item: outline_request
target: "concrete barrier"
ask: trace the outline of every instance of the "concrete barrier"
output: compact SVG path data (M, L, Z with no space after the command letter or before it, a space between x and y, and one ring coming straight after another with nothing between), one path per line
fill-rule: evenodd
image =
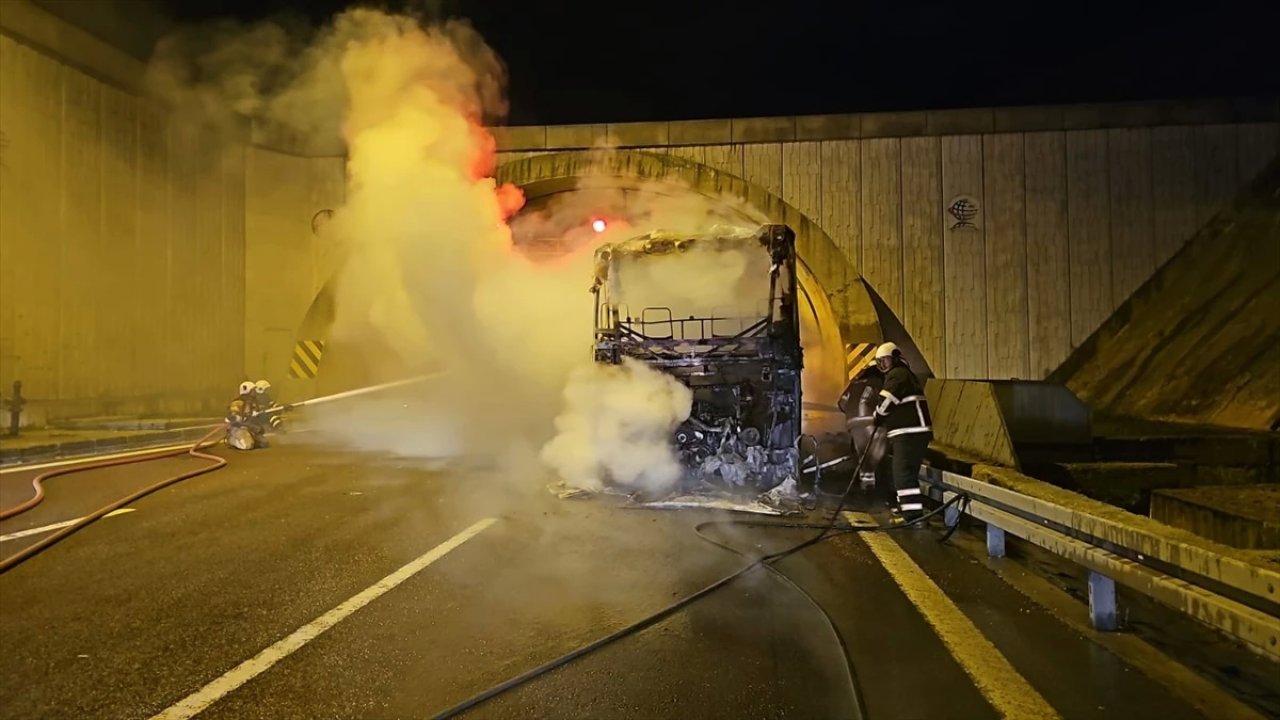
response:
M1151 499L1151 515L1152 519L1234 548L1253 550L1280 549L1280 484L1265 484L1245 487L1209 487L1155 490Z
M933 418L935 444L993 464L1016 468L1021 467L992 384L984 381L930 379L926 384L926 395Z

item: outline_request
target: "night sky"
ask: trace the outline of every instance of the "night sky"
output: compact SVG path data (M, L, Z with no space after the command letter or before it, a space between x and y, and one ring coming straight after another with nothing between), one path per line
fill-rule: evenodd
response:
M1080 102L1236 96L1280 97L1280 2L1210 2L1180 8L1173 2L923 2L919 0L774 2L749 10L744 2L646 0L642 2L502 2L498 0L412 0L411 5L470 19L510 67L511 124L661 120ZM174 0L173 13L186 20L223 16L257 19L280 11L304 14L318 22L349 4L340 0Z

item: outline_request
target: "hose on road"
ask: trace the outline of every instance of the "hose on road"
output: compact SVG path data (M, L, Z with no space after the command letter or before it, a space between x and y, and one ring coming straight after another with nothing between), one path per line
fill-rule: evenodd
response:
M55 477L99 469L185 455L211 461L211 465L168 478L119 500L82 518L75 523L7 558L0 560L0 575L111 512L169 485L219 469L228 463L224 458L199 451L215 437L228 431L226 424L220 424L193 445L131 457L88 462L43 473L33 479L34 494L30 499L18 505L0 511L0 520L8 519L28 511L40 504L45 497L44 482ZM279 406L280 410L293 409L421 382L431 375L421 375L415 377Z
M205 447L218 441L213 438L226 432L226 425L220 425L190 446L139 456L92 462L49 471L36 476L32 482L35 492L32 498L16 506L0 511L0 520L7 519L28 511L37 506L44 498L44 482L55 477L128 464L132 464L185 455L198 459L209 460L211 464L167 478L98 509L80 519L76 522L0 561L0 575L99 519L143 497L175 483L214 471L226 465L226 459L200 451Z
M757 558L740 569L669 605L614 632L571 651L561 656L492 687L432 716L433 720L449 720L525 683L615 642L644 630L728 585L752 571L763 567L801 593L822 614L839 645L860 717L866 716L855 673L850 662L846 645L834 622L818 602L785 574L773 567L774 563L827 539L854 532L870 532L903 529L921 524L955 504L967 499L966 495L958 495L926 514L898 525L861 527L857 526L837 527L837 522L861 470L871 444L870 440L861 454L848 486L827 521L821 524L791 523L735 520L703 522L694 527L695 533L700 539L745 557L740 550L702 534L704 528L717 525L730 525L778 528L811 528L821 530L816 535L784 550ZM815 479L815 490L820 477Z

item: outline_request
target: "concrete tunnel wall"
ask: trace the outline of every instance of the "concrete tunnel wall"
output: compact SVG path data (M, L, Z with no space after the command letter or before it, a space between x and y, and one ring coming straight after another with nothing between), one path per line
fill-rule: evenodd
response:
M0 10L0 303L0 392L7 396L13 380L21 380L28 398L27 424L64 417L109 414L207 415L218 411L242 373L244 337L244 147L209 143L173 125L163 112L135 94L142 64L26 3L5 3Z
M1280 428L1280 161L1278 157L1236 203L1209 223L1076 352L1054 376L1099 412L1118 417L1147 418L1266 431Z
M305 157L308 151L259 128L245 128L242 140L215 142L182 131L160 109L139 96L143 63L29 2L0 3L0 307L0 395L8 396L13 380L21 380L29 400L23 424L106 414L220 415L240 380L263 378L288 386L292 399L311 395L315 383L286 376L300 323L320 286L333 272L330 247L311 227L317 211L339 207L345 194L343 157ZM256 139L283 150L254 145Z
M246 153L245 285L246 299L243 334L245 371L251 378L265 378L280 388L280 399L295 400L316 396L317 377L291 377L288 372L298 341L326 339L304 322L317 296L336 271L336 248L324 238L321 212L339 208L345 199L345 157L305 157L253 146Z
M508 163L602 145L674 156L732 174L782 199L829 235L855 273L864 276L903 322L938 377L1044 379L1133 292L1274 156L1280 144L1280 108L1273 102L1144 103L583 125L500 128L501 159ZM977 203L976 228L959 228L947 209L960 196Z
M1001 110L530 128L497 129L503 148L543 147L539 150L506 150L499 155L502 178L523 185L555 178L569 182L584 166L561 172L552 146L583 147L606 141L686 162L685 173L695 180L719 172L741 184L739 197L752 198L775 219L811 228L800 236L827 237L804 253L813 275L840 274L821 281L848 340L876 331L856 282L860 271L902 322L937 377L949 378L1044 379L1206 222L1280 148L1280 110L1269 105L1253 108L1217 105L1174 107L1155 105L1130 107L1029 108L1031 120L1000 120ZM945 207L962 194L980 205L975 229L958 229ZM284 332L273 331L274 357L285 351ZM998 125L1027 132L965 132ZM712 143L721 124L734 142ZM321 334L305 322L300 337ZM915 115L928 121L912 127ZM840 130L842 119L856 128ZM825 135L813 128L826 122Z
M500 153L500 178L540 192L569 192L577 178L594 172L624 177L675 179L707 193L724 193L745 200L798 231L801 254L833 306L847 342L878 336L857 285L858 266L904 325L937 377L1043 379L1207 218L1280 147L1280 123L1252 122L1201 127L1165 126L780 143L662 147L601 153L536 151ZM971 228L955 227L957 218L945 219L942 190L962 190L982 207ZM600 126L570 126L580 142ZM512 133L539 129L517 128L498 132L509 147ZM787 199L787 190L811 209L808 214ZM544 145L550 144L554 128L542 128ZM765 186L745 179L763 175ZM846 234L843 243L827 226Z
M904 322L937 374L944 377L1044 377L1191 235L1280 145L1276 102L1103 105L543 127L503 128L497 133L505 162L600 144L650 150L728 171L777 197L832 238L841 257L828 264L865 275ZM341 200L341 160L307 148L289 155L246 142L214 156L169 125L162 113L136 97L142 63L29 2L0 3L0 133L0 389L21 378L33 400L29 415L59 417L108 413L203 413L224 403L228 386L249 375L287 381L288 358L328 264L325 245L310 230L311 217ZM980 206L976 231L952 230L945 209L954 194L972 197ZM830 285L837 313L841 307L848 285Z

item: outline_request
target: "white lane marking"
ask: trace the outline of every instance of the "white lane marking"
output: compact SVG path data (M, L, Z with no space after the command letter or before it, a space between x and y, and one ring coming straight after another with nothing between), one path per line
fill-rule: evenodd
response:
M929 624L984 698L1004 719L1029 720L1048 720L1061 717L1057 712L1012 665L977 627L910 557L898 543L884 533L866 532L856 534L869 548ZM853 524L860 524L872 519L867 514L846 511L843 516Z
M175 720L192 718L220 699L248 682L358 610L397 586L495 523L497 519L487 518L477 522L438 546L400 568L368 588L237 666L189 696L154 716L151 720Z
M180 444L152 447L140 450L104 455L87 455L39 464L18 464L0 469L0 474L5 474L35 470L114 459L150 454L192 447L193 443Z
M72 525L84 519L84 516L70 520L39 527L24 530L4 535L0 535L0 542L2 542L61 529ZM110 517L135 511L135 508L120 508L102 517Z

